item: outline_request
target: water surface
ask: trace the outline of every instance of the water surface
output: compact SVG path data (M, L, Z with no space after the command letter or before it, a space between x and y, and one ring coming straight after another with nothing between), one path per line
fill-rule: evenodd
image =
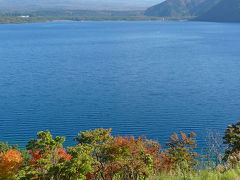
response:
M195 131L198 136L199 148L204 147L206 132L211 129L223 132L227 125L235 122L240 119L240 24L235 24L192 22L56 22L52 23L20 24L0 25L0 141L8 141L12 144L17 143L23 146L31 138L35 138L38 131L49 129L55 135L67 136L66 145L73 144L72 139L81 131L96 128L113 128L113 135L145 135L149 138L158 140L162 143L166 142L173 132L182 130L186 132Z

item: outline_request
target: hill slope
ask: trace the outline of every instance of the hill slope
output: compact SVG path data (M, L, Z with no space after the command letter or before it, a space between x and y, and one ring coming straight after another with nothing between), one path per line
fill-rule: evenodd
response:
M223 22L240 22L240 0L223 0L207 12L202 15L201 15L194 20L204 21Z
M145 14L149 16L167 17L170 18L180 18L189 17L198 16L204 13L205 13L217 4L221 0L166 0L166 1L151 7L146 10Z

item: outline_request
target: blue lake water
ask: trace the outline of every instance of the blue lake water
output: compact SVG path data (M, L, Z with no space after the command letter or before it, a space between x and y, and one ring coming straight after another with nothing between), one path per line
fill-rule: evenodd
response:
M165 143L173 132L181 131L188 132L193 131L197 133L199 148L204 147L206 134L209 129L222 132L230 124L240 119L240 24L209 23L199 22L54 22L52 23L20 24L0 25L0 141L7 141L11 144L19 143L22 148L30 138L35 138L38 131L48 129L55 135L67 136L66 145L73 145L72 139L81 131L96 128L113 128L113 135L145 135L149 138Z

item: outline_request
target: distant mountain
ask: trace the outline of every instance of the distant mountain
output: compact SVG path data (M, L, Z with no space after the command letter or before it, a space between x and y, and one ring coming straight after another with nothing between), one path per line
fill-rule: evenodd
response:
M151 7L146 10L145 13L148 16L154 16L172 18L176 18L180 19L182 18L198 16L205 13L215 6L217 4L221 1L219 0L166 0L166 1Z
M22 9L26 10L51 9L80 9L99 10L144 10L150 6L162 1L164 0L0 0L0 10L17 10Z
M240 22L240 0L223 0L220 2L215 6L211 9L205 13L196 18L195 20L204 21L223 22Z

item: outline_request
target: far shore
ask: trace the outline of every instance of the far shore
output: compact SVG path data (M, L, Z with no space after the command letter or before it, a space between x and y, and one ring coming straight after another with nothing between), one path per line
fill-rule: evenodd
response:
M21 21L17 22L13 21L7 22L9 21L1 21L1 18L0 20L0 25L3 24L21 24L38 23L42 23L59 22L131 22L144 21L148 22L146 21L155 21L166 22L175 21L182 22L191 21L189 20L181 20L173 19L169 20L155 19L140 19L132 20L134 19L129 20L131 19L124 20L120 19L116 20L115 18L115 20L111 19L100 19L98 20L94 19L96 20L91 19L81 20L63 20L65 19L61 20L62 19L58 20L45 20L33 21L35 20L31 21Z

